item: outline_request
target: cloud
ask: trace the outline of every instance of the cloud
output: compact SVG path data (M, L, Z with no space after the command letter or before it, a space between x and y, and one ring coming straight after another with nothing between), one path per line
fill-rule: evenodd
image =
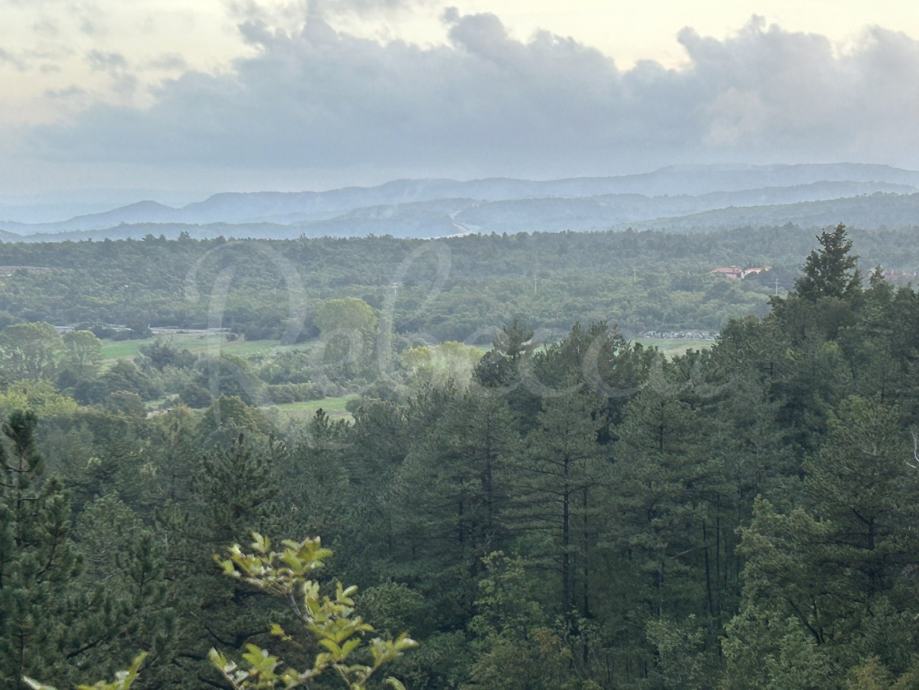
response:
M55 100L70 100L76 98L83 98L88 94L85 90L77 86L70 86L59 89L47 89L44 93L45 97Z
M153 59L146 64L147 68L160 71L170 71L174 72L187 70L188 66L186 61L180 54L174 53L165 53Z
M87 53L86 60L92 71L105 73L110 77L112 91L122 96L130 96L137 90L139 81L136 75L128 71L129 64L125 56L117 52L107 52L96 50L92 50Z
M95 105L70 122L33 130L32 149L47 157L167 166L192 165L232 168L368 169L538 175L595 173L646 168L673 162L878 159L919 166L919 84L919 42L904 34L873 27L845 51L821 35L791 32L756 18L732 36L719 40L686 28L677 37L689 57L685 67L670 70L650 60L623 71L606 54L569 38L542 31L523 41L513 38L497 16L447 10L442 17L449 42L425 47L398 41L382 43L337 31L312 8L284 27L255 12L245 13L239 29L256 54L237 61L228 73L188 72L159 86L152 107L138 108ZM115 56L92 57L99 68L125 69ZM391 3L349 0L352 8Z
M422 6L439 6L441 0L290 0L284 3L274 5L270 8L256 0L228 0L227 5L232 15L241 19L254 19L265 20L269 18L285 18L295 21L311 16L329 18L342 13L374 14L382 12L387 13L412 10Z
M26 68L25 62L19 57L0 47L0 65L8 65L19 71L24 71Z
M86 58L88 64L93 71L112 73L122 72L128 65L127 59L121 54L117 52L106 52L93 49L88 52Z
M58 36L60 32L60 29L57 23L48 17L42 17L32 23L32 31L41 36L52 38Z

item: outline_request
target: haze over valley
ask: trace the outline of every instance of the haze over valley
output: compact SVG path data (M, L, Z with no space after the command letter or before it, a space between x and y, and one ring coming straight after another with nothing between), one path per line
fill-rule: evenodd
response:
M635 175L538 181L499 178L464 181L437 179L400 180L373 187L352 187L319 192L260 192L215 194L204 200L176 207L148 199L102 212L42 223L22 222L30 217L30 207L0 210L12 218L0 222L6 241L43 241L140 238L150 233L174 238L183 232L200 239L221 236L240 238L353 237L371 235L426 238L472 233L622 230L628 227L689 231L758 225L793 224L808 228L823 227L844 216L859 228L915 226L919 221L919 172L877 165L829 164L819 165L727 166L678 166Z
M919 18L914 1L655 0L633 4L602 0L0 0L0 690L916 690L919 680Z

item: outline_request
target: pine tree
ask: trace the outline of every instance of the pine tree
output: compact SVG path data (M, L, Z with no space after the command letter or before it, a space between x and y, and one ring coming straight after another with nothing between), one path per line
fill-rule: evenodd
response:
M600 422L597 399L589 393L579 392L545 400L536 427L527 437L527 449L514 464L516 478L513 501L513 523L517 530L535 535L534 543L542 545L534 556L558 574L558 611L570 617L577 611L583 618L591 615L592 554L598 538L601 491L608 482L608 464L597 441Z
M0 685L6 688L21 688L21 677L38 669L51 669L51 679L65 677L67 668L62 665L61 654L68 625L77 619L68 590L79 569L79 561L69 541L69 504L60 484L53 479L44 479L44 462L35 445L36 416L32 413L13 412L3 426L3 436L0 445Z
M193 677L195 685L210 685L219 681L207 660L207 650L214 645L229 650L239 649L266 629L269 612L263 599L249 595L231 581L213 577L212 555L239 536L268 527L274 528L282 515L276 502L278 491L277 469L286 449L261 436L239 434L231 444L214 447L187 460L195 465L190 499L187 504L168 504L159 514L158 533L167 540L166 567L171 582L170 601L181 617L173 643L183 653L173 657L169 684L180 684Z
M170 646L176 620L169 591L163 545L126 504L113 494L96 499L80 514L75 533L75 547L82 557L83 569L80 580L72 583L70 589L80 591L80 598L76 607L84 614L68 628L66 659L74 667L98 669L106 674L114 673L123 661L140 649L147 650L146 682L160 679L174 649Z
M351 508L352 490L350 475L345 464L344 434L348 423L334 421L320 408L310 421L306 436L292 450L285 462L285 474L280 491L279 499L282 504L289 505L288 523L297 525L300 533L325 535L327 542L333 545L348 534L348 528L354 518L354 512Z
M903 575L914 567L919 544L913 526L917 518L914 496L919 495L919 474L907 461L912 446L900 428L897 411L876 401L850 397L831 420L829 436L819 452L805 463L804 504L784 512L765 500L758 500L750 526L743 529L741 551L748 559L743 573L744 595L742 610L730 625L726 649L732 679L750 675L750 684L737 687L763 687L767 681L761 668L754 677L748 649L758 650L755 655L780 654L790 628L806 638L833 669L825 687L837 687L832 679L844 676L847 670L875 655L894 673L906 672L919 639L915 624L917 592L915 578ZM782 628L776 623L787 620L792 621Z
M511 414L502 398L468 392L457 397L441 418L412 449L397 475L393 503L396 540L394 547L401 556L406 575L413 577L425 576L433 590L429 594L449 611L448 617L469 615L475 596L475 579L482 574L482 558L491 551L502 548L507 538L504 520L508 491L508 459L515 451L517 441Z
M515 319L503 327L495 337L492 348L479 361L473 371L474 382L488 389L494 393L503 395L507 401L509 408L516 413L518 422L525 424L533 417L538 409L538 399L528 384L527 378L533 376L531 371L535 346L533 339L534 332L519 319Z
M845 225L840 224L832 231L825 231L817 238L821 248L811 252L807 259L802 276L796 281L795 290L798 296L813 302L821 298L831 297L841 299L849 298L860 289L861 281L857 267L857 257L851 255L852 241L848 239Z
M656 644L646 638L651 620L658 623L657 632L667 629L667 621L678 621L694 613L711 640L723 598L720 583L728 568L718 560L726 547L718 539L728 530L718 521L725 518L729 492L725 479L725 457L715 444L721 432L704 414L707 396L714 394L701 382L692 382L690 363L680 361L655 368L646 387L631 401L620 429L612 473L612 489L606 514L608 540L611 551L608 568L620 567L610 588L620 596L611 598L612 610L606 614L622 620L617 632L617 644L627 651L628 674L646 677L652 674L652 665L661 663Z
M573 664L568 631L557 624L539 603L534 579L528 576L526 564L522 559L510 559L499 551L485 558L487 573L480 582L475 615L469 626L475 634L474 648L475 658L469 674L471 682L463 686L471 689L534 690L588 690L597 687L585 679L579 668Z
M354 412L352 423L341 439L340 458L348 477L350 506L349 511L351 527L362 535L362 547L353 551L343 545L335 561L359 560L361 573L368 579L390 564L395 547L395 529L393 524L394 484L398 472L408 452L409 444L404 411L392 401L366 400Z

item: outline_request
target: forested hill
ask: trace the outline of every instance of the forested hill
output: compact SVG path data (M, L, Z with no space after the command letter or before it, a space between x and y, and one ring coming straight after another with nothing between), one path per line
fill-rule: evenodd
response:
M354 296L379 309L394 295L395 328L400 334L421 333L436 340L463 340L521 314L541 328L565 331L575 322L610 321L632 336L645 331L718 330L733 316L766 313L769 297L790 288L803 259L814 243L814 233L793 227L765 227L689 236L655 232L478 235L427 242L381 238L237 242L226 241L162 240L150 235L142 241L18 244L0 244L0 319L7 324L17 320L44 321L60 326L103 323L202 328L212 324L213 282L225 271L228 280L219 324L251 338L279 338L293 315L301 320L303 334L315 333L312 317L316 304L331 297ZM919 249L912 231L854 231L853 238L864 271L880 265L907 280L919 270ZM734 283L710 274L714 268L731 265L771 267L769 271Z
M737 227L752 227L791 224L811 228L831 225L840 218L845 218L852 226L867 228L898 228L908 227L919 228L919 194L889 194L878 193L865 196L827 200L814 200L775 205L756 205L718 209L679 217L672 217L634 223L634 227L648 229L657 228L675 232L707 232Z
M24 675L62 688L128 671L100 688L142 690L297 687L408 688L415 690L870 690L919 688L919 459L919 294L890 284L880 272L860 272L844 227L823 232L784 296L773 297L767 314L727 322L713 346L670 358L624 337L605 322L573 326L563 337L540 345L525 319L508 321L464 376L431 377L430 349L406 348L400 369L384 368L386 318L358 299L330 299L320 311L322 372L368 379L345 419L321 410L285 428L248 395L251 366L227 352L192 353L166 341L149 344L131 361L103 362L100 343L86 330L60 334L41 324L13 324L0 331L2 441L0 467L0 688L46 688ZM157 247L162 265L201 258L194 242L17 247L31 259L72 266L105 251L112 266ZM367 248L392 261L398 242L309 245L331 267L334 253ZM207 398L152 411L144 402L190 381ZM633 258L657 242L678 254L690 248L653 235L633 235ZM591 267L586 247L554 236L556 262L569 250ZM218 252L210 275L219 286L235 263ZM535 239L521 236L478 245L482 253ZM266 379L283 373L280 359L256 363ZM580 285L568 284L567 300L578 300ZM292 261L307 257L282 244Z
M581 198L534 198L484 202L473 199L459 198L358 208L332 217L310 221L279 222L275 221L189 223L170 221L125 221L83 230L61 230L57 227L30 234L15 234L30 228L14 227L15 232L0 231L0 242L47 242L116 239L141 239L148 234L174 239L184 234L197 239L231 238L242 239L296 239L300 237L358 238L376 235L426 239L480 233L500 233L658 229L670 232L707 232L735 227L794 224L807 229L818 229L846 217L856 226L868 229L919 227L919 195L911 188L866 183L861 185L835 184L789 189L766 189L704 195L700 197L680 196L607 195Z
M598 231L645 223L664 229L697 229L710 220L709 229L733 225L795 223L807 227L821 227L849 217L851 224L869 228L919 225L916 212L919 172L874 165L831 164L827 165L722 166L672 167L638 175L534 181L502 178L464 181L446 180L400 180L373 187L352 187L319 192L276 192L222 193L176 208L148 200L93 213L47 222L26 222L32 217L28 209L0 208L0 239L8 241L17 236L26 241L141 238L148 232L174 238L184 232L196 238L232 237L239 238L356 237L375 235L426 238L481 232ZM751 207L747 216L735 211Z

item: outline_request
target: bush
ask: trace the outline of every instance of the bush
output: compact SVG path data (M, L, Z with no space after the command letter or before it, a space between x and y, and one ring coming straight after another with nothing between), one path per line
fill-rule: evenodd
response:
M322 386L312 383L300 383L298 384L288 383L286 384L268 385L264 387L263 397L265 402L278 404L291 403L325 398Z
M190 383L180 391L179 396L182 403L192 408L205 408L210 406L213 401L212 395L208 389L196 383Z

